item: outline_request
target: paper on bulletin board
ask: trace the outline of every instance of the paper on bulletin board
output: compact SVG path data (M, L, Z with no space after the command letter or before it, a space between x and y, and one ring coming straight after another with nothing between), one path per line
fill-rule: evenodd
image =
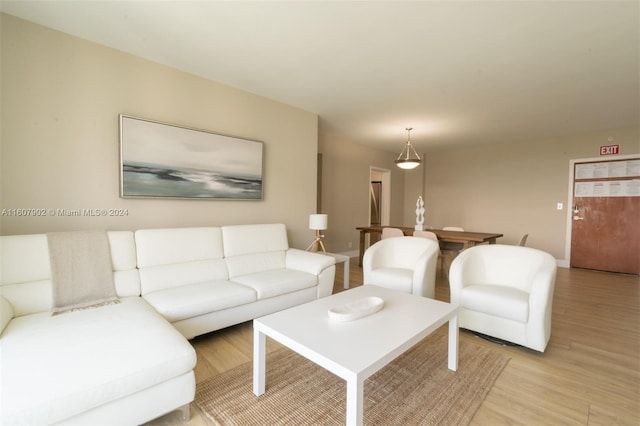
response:
M640 197L640 179L634 179L632 180L618 180L606 181L584 182L579 182L575 183L574 194L575 197Z
M575 171L575 180L585 179L604 178L627 177L640 177L640 160L630 160L626 161L614 161L591 163L577 164Z

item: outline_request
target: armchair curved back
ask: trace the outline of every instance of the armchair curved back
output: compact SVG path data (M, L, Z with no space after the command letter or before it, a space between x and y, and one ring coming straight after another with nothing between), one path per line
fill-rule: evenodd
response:
M437 262L439 251L438 242L425 238L405 236L380 240L365 251L363 258L363 277L365 285L372 284L426 297L433 298L435 293L435 279Z
M530 293L535 281L543 276L549 281L555 277L556 261L551 255L543 251L527 247L507 245L491 244L472 247L460 253L453 261L450 270L450 286L463 286L479 284L486 284L511 287Z
M550 338L552 306L556 272L556 261L549 253L529 247L491 244L472 247L460 253L453 261L449 273L451 303L460 306L458 326L515 343L543 352Z

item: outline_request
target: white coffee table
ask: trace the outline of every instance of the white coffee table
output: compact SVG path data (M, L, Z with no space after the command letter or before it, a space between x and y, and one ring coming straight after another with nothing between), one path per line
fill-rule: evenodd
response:
M371 285L366 285L272 314L254 320L253 392L257 395L265 393L266 340L268 336L345 380L347 384L346 419L348 425L361 425L363 420L363 387L366 379L444 324L449 322L448 357L448 369L456 371L458 362L458 308L448 303L398 292ZM369 296L381 297L386 302L383 309L371 315L350 322L339 322L329 318L328 309Z

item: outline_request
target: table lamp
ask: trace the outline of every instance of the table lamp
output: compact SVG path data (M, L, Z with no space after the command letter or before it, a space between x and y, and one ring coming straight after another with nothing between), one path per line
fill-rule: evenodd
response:
M328 218L328 214L311 214L309 217L309 229L316 230L316 236L315 240L311 243L307 249L308 250L316 252L321 248L323 253L326 254L326 251L322 241L323 236L320 231L327 229Z

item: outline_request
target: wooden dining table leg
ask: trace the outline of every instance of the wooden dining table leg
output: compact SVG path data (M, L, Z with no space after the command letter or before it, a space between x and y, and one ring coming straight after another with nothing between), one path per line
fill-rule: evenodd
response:
M359 252L359 266L362 267L363 263L363 256L365 248L365 238L366 232L363 230L360 231Z

